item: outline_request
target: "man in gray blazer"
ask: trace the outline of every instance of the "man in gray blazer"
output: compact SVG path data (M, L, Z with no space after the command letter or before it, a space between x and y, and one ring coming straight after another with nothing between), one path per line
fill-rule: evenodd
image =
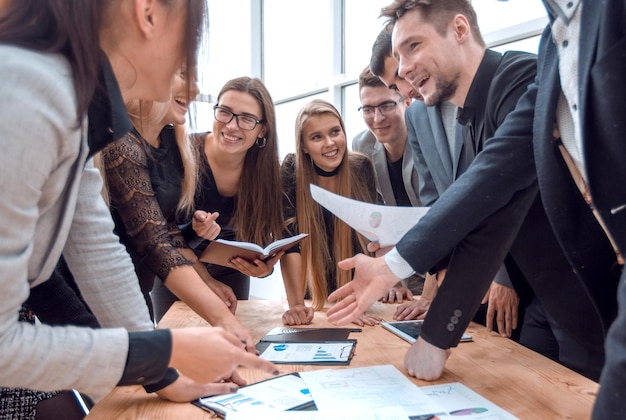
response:
M368 128L353 139L352 149L365 154L371 158L375 168L379 192L387 205L400 206L420 206L418 195L418 176L414 166L411 150L407 145L407 130L404 118L405 111L411 102L411 98L405 98L400 94L387 88L379 78L373 75L368 67L361 72L359 79L359 91L361 103L359 110Z

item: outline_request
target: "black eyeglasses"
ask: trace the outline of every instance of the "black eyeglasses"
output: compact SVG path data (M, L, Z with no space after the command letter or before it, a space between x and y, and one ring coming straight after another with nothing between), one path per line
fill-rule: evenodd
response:
M382 117L387 113L394 109L400 101L389 101L381 104L377 106L371 106L367 105L358 108L358 110L361 114L363 118L373 118L375 114L375 110L378 109Z
M235 117L237 125L241 129L250 131L254 129L257 125L266 122L263 120L258 120L253 116L245 114L236 114L225 108L215 105L213 109L214 109L214 116L216 120L222 123L226 124L230 122Z

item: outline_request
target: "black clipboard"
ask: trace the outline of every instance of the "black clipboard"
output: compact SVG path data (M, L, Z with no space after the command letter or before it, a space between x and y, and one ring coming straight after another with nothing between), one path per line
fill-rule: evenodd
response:
M275 364L295 364L325 366L334 366L349 365L356 349L357 340L351 339L346 340L320 341L305 341L271 342L269 341L259 342L256 346L262 358L265 351L272 345L275 349L280 347L279 351L273 351L274 354L279 355L284 351L296 350L295 352L301 355L308 354L312 356L306 360L284 360L272 358L265 358ZM338 354L331 354L325 347L326 344L338 347Z
M271 406L270 402L255 398L255 392L261 387L265 387L269 386L274 387L278 386L280 380L284 387L285 381L288 381L289 387L287 392L293 393L297 398L293 398L294 405L282 411L304 411L317 410L315 403L307 388L305 383L297 372L294 372L260 381L240 388L237 393L205 397L198 399L190 403L223 419L230 412L241 410L241 404L245 404L244 400L254 399L254 407L259 407L259 403Z

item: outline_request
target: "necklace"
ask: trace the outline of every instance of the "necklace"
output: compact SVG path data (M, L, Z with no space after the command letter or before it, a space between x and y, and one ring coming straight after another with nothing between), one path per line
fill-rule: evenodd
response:
M339 171L341 165L338 166L333 170L329 172L324 170L316 165L313 161L311 161L315 170L317 174L318 175L322 177L332 177L336 175Z

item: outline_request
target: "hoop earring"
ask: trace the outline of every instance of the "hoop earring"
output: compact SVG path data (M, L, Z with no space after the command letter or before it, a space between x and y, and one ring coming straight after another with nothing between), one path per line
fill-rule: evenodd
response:
M255 142L257 146L257 147L261 149L265 147L267 143L267 139L264 137L260 138L257 138Z

